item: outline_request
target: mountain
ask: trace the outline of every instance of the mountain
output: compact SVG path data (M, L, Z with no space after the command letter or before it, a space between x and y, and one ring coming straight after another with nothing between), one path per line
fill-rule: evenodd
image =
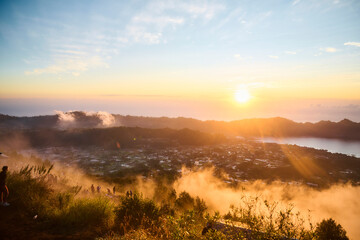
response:
M348 140L360 140L360 123L354 122L347 119L338 122L322 121L315 123L299 123L281 117L269 118L246 119L234 121L215 121L213 120L205 121L189 118L180 117L176 118L162 117L149 117L112 114L96 113L91 114L80 111L66 113L54 115L27 117L17 117L0 114L0 130L4 131L6 130L10 131L16 129L50 129L54 128L58 129L81 128L99 128L120 126L129 127L137 127L155 129L169 128L177 130L187 128L193 130L210 133L218 133L230 136L259 137L311 137L334 138Z

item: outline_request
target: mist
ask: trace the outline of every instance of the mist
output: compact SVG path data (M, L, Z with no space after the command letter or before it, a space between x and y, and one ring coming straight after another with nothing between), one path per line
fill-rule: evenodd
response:
M91 117L93 121L97 123L96 127L105 127L120 126L121 124L116 122L115 117L111 114L107 112L101 111L96 112L90 111L89 112L85 111L70 111L66 112L55 110L55 112L58 117L58 127L64 129L69 128L80 127L78 128L84 127L84 119L81 118L84 116Z
M279 208L285 208L291 204L294 206L294 211L299 211L305 220L309 212L313 222L319 222L324 219L332 218L343 226L351 239L360 239L360 223L359 219L360 213L360 186L353 186L349 184L340 184L334 185L327 189L319 190L302 185L277 182L269 184L259 180L252 182L243 182L236 188L230 187L221 180L215 177L213 168L197 171L193 171L183 168L183 175L174 183L174 187L177 192L187 191L191 196L198 196L204 200L211 211L218 211L222 214L226 213L230 210L230 206L240 207L243 203L243 198L254 198L258 197L261 199L279 203Z
M313 223L317 223L324 219L332 218L343 226L351 239L360 239L360 221L358 221L360 214L360 186L354 186L350 184L336 184L326 189L315 189L295 182L285 183L277 181L270 183L266 183L260 180L249 182L243 182L236 187L231 187L218 178L214 176L215 168L209 168L195 171L183 167L181 176L173 183L168 186L175 189L178 194L184 191L188 192L192 197L198 196L206 202L209 212L219 211L221 214L225 214L230 210L230 206L241 207L243 203L243 198L252 198L259 197L260 199L278 203L279 209L283 209L290 205L294 205L294 211L299 211L305 220L309 212ZM136 191L142 193L144 197L154 198L156 184L154 179L141 176L134 176L134 183L121 186L90 176L77 166L73 166L65 165L59 162L52 162L54 167L51 173L57 176L69 186L80 186L84 189L90 189L91 184L102 186L102 191L105 193L107 188L111 189L115 185L122 193L128 190ZM1 158L1 165L8 165L10 171L16 171L27 165L32 166L42 164L41 155L36 155L36 149L32 149L32 154L40 158L32 158L28 156L20 159L13 159L11 156L7 158ZM58 113L64 122L73 122L73 115L68 113ZM26 144L26 140L18 138L22 144ZM94 113L90 113L97 117L99 116Z

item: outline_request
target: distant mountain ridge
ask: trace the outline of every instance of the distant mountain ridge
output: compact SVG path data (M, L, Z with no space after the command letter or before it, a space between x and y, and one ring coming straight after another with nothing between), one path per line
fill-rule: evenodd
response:
M90 114L80 111L70 112L68 116L54 115L50 115L27 117L18 117L0 114L0 130L23 129L42 129L57 128L61 129L78 128L90 128L123 126L126 127L137 127L154 129L161 128L182 129L186 128L203 132L212 133L219 133L231 136L258 137L310 137L333 138L348 140L360 140L360 124L347 119L338 122L322 121L315 123L299 123L282 117L246 119L227 122L211 120L205 121L189 118L180 117L176 118L162 117L157 117L127 116L116 114L108 114L105 116L96 113Z

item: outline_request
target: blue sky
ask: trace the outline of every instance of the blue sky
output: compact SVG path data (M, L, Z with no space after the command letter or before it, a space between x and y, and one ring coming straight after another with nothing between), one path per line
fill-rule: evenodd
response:
M219 119L227 112L226 119L277 115L292 116L285 110L296 106L299 115L303 114L302 106L324 106L325 115L317 118L339 119L346 117L360 120L360 2L343 0L247 1L0 1L0 97L4 100L0 107L0 112L18 115L30 113L22 112L21 100L45 99L52 101L53 107L70 110L80 106L64 104L64 100L89 99L89 105L84 105L91 110L104 110L110 100L119 105L131 102L132 114L141 115L144 111L149 115L193 116L197 111L186 112L186 107L198 103L201 108L210 108L206 114L193 117ZM246 106L235 106L233 95L237 88L246 88L253 97L253 103ZM143 107L145 102L153 102L154 113ZM123 113L126 109L109 107L109 111ZM352 106L345 115L333 109L348 108ZM171 110L180 104L185 109L175 113ZM268 109L281 102L281 109ZM99 100L97 105L90 105L91 100ZM17 107L8 108L17 102ZM293 105L283 105L291 101ZM169 102L166 108L163 102Z

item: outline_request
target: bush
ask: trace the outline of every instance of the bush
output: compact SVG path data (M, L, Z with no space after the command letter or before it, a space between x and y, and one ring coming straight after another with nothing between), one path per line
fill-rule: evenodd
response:
M60 230L71 230L87 228L91 228L95 227L108 229L112 225L114 218L113 209L113 205L108 199L101 197L95 198L79 199L73 200L69 203L67 207L59 209L52 214L53 215L48 216L48 222L52 225L56 227Z
M9 197L9 201L24 213L33 216L39 214L44 214L49 207L49 201L52 191L46 183L45 180L46 175L51 171L51 168L47 169L43 166L28 167L23 168L19 171L15 172L10 172L7 180L7 184L10 193Z
M262 201L258 198L242 198L243 202L241 207L231 207L231 211L224 216L229 225L240 223L241 227L247 230L246 235L254 239L277 239L281 238L292 239L313 239L314 233L312 225L309 220L309 227L306 227L305 220L301 218L299 212L294 212L291 205L286 207L285 209L279 208L276 202L271 203L268 201Z
M315 232L318 240L346 240L350 239L346 236L346 231L343 229L341 225L336 223L331 217L330 219L326 220L322 220L322 222L321 223L317 225Z
M73 187L67 186L62 186L66 191L60 192L53 190L48 182L47 177L53 167L47 168L43 165L30 167L28 166L19 171L9 173L7 184L10 192L9 199L12 205L16 207L23 216L27 219L31 218L37 215L37 223L39 227L54 230L60 232L79 230L89 227L99 226L99 228L108 229L112 224L114 220L113 204L106 198L75 199L75 195L82 189L78 186Z
M123 197L119 205L115 210L116 218L116 223L120 229L123 234L132 229L138 229L140 226L145 228L149 228L152 226L156 226L156 223L159 219L160 215L160 211L153 201L149 199L145 199L136 192L132 197Z
M193 209L195 200L190 195L190 194L184 191L180 193L178 198L175 201L175 205L178 210L182 210L184 211L188 210Z

